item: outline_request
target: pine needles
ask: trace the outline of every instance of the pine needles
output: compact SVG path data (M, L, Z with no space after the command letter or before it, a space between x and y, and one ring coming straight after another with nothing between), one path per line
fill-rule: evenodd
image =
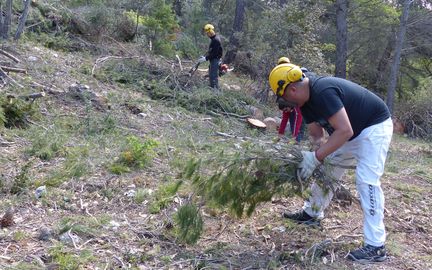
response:
M295 196L308 197L308 188L313 181L326 189L335 189L335 180L330 177L331 166L322 165L318 167L311 178L302 181L297 175L298 164L303 160L300 147L292 144L254 141L247 141L238 146L236 150L226 151L221 151L216 155L210 158L202 159L191 158L188 162L181 176L185 180L189 180L194 192L189 203L179 209L178 222L180 226L180 239L190 244L198 240L202 230L202 220L199 208L190 209L192 203L210 206L223 210L227 210L239 218L251 215L260 203L269 202L275 196L293 197ZM189 221L190 225L185 226Z
M281 194L288 196L299 195L303 194L303 183L297 179L296 174L297 166L301 159L300 149L294 146L278 144L272 146L247 142L242 145L241 150L233 153L220 152L216 157L205 160L190 160L186 168L184 178L191 180L196 194L200 196L204 201L209 202L218 207L227 208L233 212L237 217L241 217L245 214L250 217L258 203L270 201L274 195Z
M302 181L297 176L297 167L302 159L301 149L297 146L283 143L252 141L245 141L237 149L229 151L225 150L220 152L212 157L204 159L193 158L189 160L182 174L182 179L189 180L194 192L191 200L203 205L210 205L222 210L227 210L239 218L251 215L260 203L269 202L275 196L294 197L307 195L307 188L313 179ZM188 235L193 235L193 239L198 240L202 228L198 226L184 226L186 220L201 220L199 208L196 212L190 210L190 203L179 209L182 214L178 215L180 228L180 239L188 243L194 243ZM186 207L189 209L181 209Z

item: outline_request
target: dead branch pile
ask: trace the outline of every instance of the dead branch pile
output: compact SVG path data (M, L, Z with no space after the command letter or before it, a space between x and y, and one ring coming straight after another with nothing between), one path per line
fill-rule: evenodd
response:
M427 88L426 93L420 93L418 97L415 99L400 105L400 107L396 113L396 118L403 124L404 132L409 136L415 138L420 138L428 140L432 140L432 103L430 102L432 95L431 90Z
M16 64L21 62L20 59L11 53L3 49L0 49L0 55L4 57L0 61L0 88L3 88L5 86L9 83L11 83L22 88L24 87L19 84L13 78L9 76L9 72L22 73L28 73L25 69L18 67L15 66Z

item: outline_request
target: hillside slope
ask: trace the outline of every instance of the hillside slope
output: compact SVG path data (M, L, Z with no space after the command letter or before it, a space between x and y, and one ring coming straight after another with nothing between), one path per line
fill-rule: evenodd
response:
M192 156L207 155L222 145L231 145L233 150L242 136L267 139L275 134L251 130L241 118L201 114L174 106L162 100L152 100L146 91L140 91L127 85L107 80L98 80L90 74L97 58L83 53L70 53L53 51L36 44L27 43L14 47L14 53L23 61L17 65L28 70L27 74L9 74L16 82L2 88L2 93L22 95L39 91L38 85L44 85L47 96L35 100L32 108L36 110L26 128L4 128L1 132L0 156L1 188L0 213L11 210L13 224L4 223L0 235L0 269L270 269L432 269L432 250L430 246L432 229L430 211L432 204L432 149L430 144L395 136L382 182L386 198L386 225L388 232L389 259L383 263L365 266L349 262L344 257L350 249L359 246L362 240L361 209L357 203L333 202L321 229L294 224L279 217L284 210L297 210L301 205L301 199L276 198L270 203L260 206L251 218L239 220L223 212L214 212L204 208L205 233L196 245L188 246L178 242L173 214L189 197L187 188L173 195L169 193L187 159ZM323 254L310 256L314 245L330 239ZM245 84L240 77L228 76L223 78L225 84ZM355 193L352 172L347 177L347 187ZM47 190L39 197L35 195L35 190L43 185ZM133 156L136 149L145 153L144 158ZM230 134L239 138L227 138L218 134ZM121 72L128 72L126 64Z

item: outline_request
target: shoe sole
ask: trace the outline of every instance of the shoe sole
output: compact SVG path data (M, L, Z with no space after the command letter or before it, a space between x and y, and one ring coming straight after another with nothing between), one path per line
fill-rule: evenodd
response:
M358 259L353 256L350 253L347 258L352 261L355 262L361 263L362 264L366 264L378 262L382 262L386 260L387 258L387 256L374 257L369 259Z

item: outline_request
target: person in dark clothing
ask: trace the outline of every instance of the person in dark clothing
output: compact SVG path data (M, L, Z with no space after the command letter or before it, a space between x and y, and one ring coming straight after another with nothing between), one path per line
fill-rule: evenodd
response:
M214 30L214 26L210 24L206 24L204 27L204 31L211 40L207 53L203 56L201 56L197 61L201 63L206 61L210 61L209 68L209 75L210 87L218 89L219 87L218 83L219 67L221 60L223 52L220 36L216 34Z
M355 175L356 181L356 187L359 194L363 213L364 246L360 248L350 251L347 257L352 260L364 263L371 262L380 262L386 260L384 216L384 195L381 187L380 178L384 171L385 162L393 131L393 125L390 113L384 101L370 91L355 83L341 78L321 76L311 73L303 73L300 67L292 64L284 64L274 67L269 76L269 83L275 94L282 98L292 107L299 106L306 124L314 146L314 151L302 151L303 159L299 166L299 174L302 179L308 179L325 158L328 165L332 166L331 175L335 180L340 180L347 166L356 165ZM333 195L332 190L322 188L315 183L311 188L311 195L304 205L302 210L296 213L284 213L284 217L308 225L319 225L320 219L324 218L324 210L329 204ZM329 136L325 139L325 130Z

